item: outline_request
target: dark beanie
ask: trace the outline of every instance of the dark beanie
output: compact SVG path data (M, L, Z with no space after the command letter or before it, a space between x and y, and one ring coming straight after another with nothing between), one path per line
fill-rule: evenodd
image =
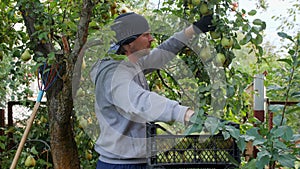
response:
M121 46L121 45L128 44L135 40L139 36L143 33L147 31L149 31L149 26L147 20L142 16L133 12L129 12L131 13L127 13L119 15L115 20L114 23L111 27L112 30L115 31L116 35L116 40L118 41L115 43Z

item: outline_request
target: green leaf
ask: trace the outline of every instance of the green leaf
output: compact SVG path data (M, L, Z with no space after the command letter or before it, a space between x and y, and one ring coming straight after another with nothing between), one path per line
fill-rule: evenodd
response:
M191 117L190 122L203 125L205 120L204 115L204 111L205 110L201 109L197 111L196 111L194 115Z
M256 161L258 160L254 159L251 159L248 163L247 162L245 166L242 166L242 169L252 169L256 168Z
M279 36L283 38L287 38L289 36L285 33L283 32L279 32L277 33L278 35Z
M300 107L294 107L296 108L292 108L286 111L286 114L295 113L300 112Z
M255 19L253 22L254 25L262 25L263 21L259 19Z
M274 113L279 112L281 112L283 110L284 106L285 105L270 105L269 108L270 111Z
M277 128L273 128L271 131L271 133L273 133L275 137L280 137L285 140L287 141L292 139L293 136L293 132L291 127L289 126L280 126Z
M188 127L186 131L185 129L184 135L189 135L193 133L200 133L202 131L203 125L201 124L194 123L194 124Z
M234 158L233 157L233 156L227 153L226 156L229 160L231 164L236 165L234 166L238 167L240 163Z
M227 91L227 96L229 97L233 97L236 91L237 90L233 87L235 86L228 86Z
M257 145L261 145L265 143L267 140L263 138L259 139L257 139L253 141L253 146Z
M278 115L274 117L273 120L273 124L279 126L281 122L282 118L282 116L280 115ZM286 119L283 120L283 125L285 125L286 121Z
M241 47L239 43L238 43L235 39L236 43L235 42L233 48L236 49L241 49Z
M256 163L256 167L259 169L264 169L265 168L265 164L266 165L269 163L270 159L270 157L269 156L263 156L259 158ZM258 155L260 153L259 151Z
M219 126L219 119L218 119L214 117L208 117L205 122L204 124L206 128L211 134L215 134L215 133L217 130Z
M236 142L238 147L241 152L245 152L244 151L246 148L246 142L244 138L238 138L240 139Z
M281 38L292 40L290 41L294 42L293 38L291 36L284 32L278 32L278 34L277 32L278 36L283 37Z
M263 56L263 48L260 46L257 47L259 51L259 56Z
M38 152L35 147L36 146L33 146L30 151L32 154L37 155L38 153Z
M279 155L279 157L278 162L282 165L289 168L293 168L295 167L295 163L296 159L294 155L290 154L286 154L282 155Z
M225 126L225 128L230 134L233 138L238 139L240 135L240 133L239 129L238 129L233 126Z
M0 147L1 149L5 149L5 144L4 144L0 142Z
M286 150L287 148L287 146L281 141L277 139L275 140L274 140L273 144L275 148L280 149Z
M250 33L246 34L246 35L241 41L240 39L240 44L243 45L247 44L251 39L252 37Z
M251 28L251 26L247 24L246 24L242 26L242 30L245 31L245 32L250 30Z
M276 61L283 62L284 62L291 66L292 64L292 60L290 59L279 59Z
M40 34L39 33L38 38L40 40L44 40L42 39L46 40L48 37L47 38L48 33L46 32L44 32Z
M256 40L256 44L261 44L263 42L263 38L262 35L258 34L257 35L257 36L255 40Z
M276 137L281 137L283 134L281 130L282 129L280 129L276 127L275 127L271 129L270 133L271 133Z
M300 91L296 92L291 93L291 96L296 98L299 97L300 97ZM298 102L298 104L299 104L299 103Z
M222 131L222 134L224 138L224 140L228 140L226 139L230 138L230 135L228 131Z
M254 26L251 28L252 33L259 34L260 30L261 30L260 27Z
M267 151L267 150L263 150L257 153L257 158L260 159L262 157L266 156L270 157L271 156L270 152Z
M288 52L291 56L295 54L296 51L292 49L291 48Z
M266 22L262 22L261 27L262 30L266 29Z
M246 141L256 140L255 139L255 137L253 136L245 135L241 135L240 139L241 137Z
M243 9L240 11L244 14L247 12L245 11L247 10Z
M253 16L258 12L256 10L252 10L248 12L248 15Z
M292 141L295 141L300 140L300 134L294 134L293 137Z
M262 137L258 132L258 128L256 127L254 127L246 131L246 135L255 137L257 139L261 139Z
M284 134L282 135L282 139L285 139L283 140L288 141L292 139L293 135L293 131L291 127L289 126L280 126L279 128L281 128L282 127L283 129Z

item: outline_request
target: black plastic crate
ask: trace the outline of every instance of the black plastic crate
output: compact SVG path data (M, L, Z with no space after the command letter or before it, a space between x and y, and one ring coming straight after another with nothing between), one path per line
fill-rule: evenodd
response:
M157 128L165 129L161 126L153 122L149 122L151 123L147 123L147 141L148 161L148 168L215 168L231 168L239 168L233 163L240 163L240 152L235 142L231 137L225 141L222 134L214 135L205 135L201 134L197 135L174 135L170 133L165 134L161 135L156 135Z

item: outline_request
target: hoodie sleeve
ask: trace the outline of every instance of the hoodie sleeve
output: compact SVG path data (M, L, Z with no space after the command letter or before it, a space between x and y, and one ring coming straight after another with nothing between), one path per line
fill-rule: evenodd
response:
M164 121L174 121L184 122L184 115L188 108L179 104L177 101L174 101L144 89L138 84L133 80L134 75L127 67L123 65L119 65L115 72L111 77L111 82L110 86L106 86L106 90L111 97L111 104L115 105L118 109L123 111L124 113L137 115L149 121L157 121L155 120ZM124 71L125 68L129 71Z
M161 68L167 63L174 58L179 51L184 47L191 43L192 43L192 39L190 39L185 35L184 30L176 33L171 37L156 48L152 50L151 50L150 54L140 59L140 63L143 68L146 69L159 69Z

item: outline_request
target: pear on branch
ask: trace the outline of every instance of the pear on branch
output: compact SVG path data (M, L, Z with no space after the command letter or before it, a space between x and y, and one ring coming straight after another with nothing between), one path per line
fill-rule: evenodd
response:
M30 60L31 59L31 55L29 51L30 50L25 50L23 54L21 56L21 60L26 62Z
M34 167L36 164L36 160L34 158L34 156L33 158L30 154L26 159L25 162L25 166L28 167Z

